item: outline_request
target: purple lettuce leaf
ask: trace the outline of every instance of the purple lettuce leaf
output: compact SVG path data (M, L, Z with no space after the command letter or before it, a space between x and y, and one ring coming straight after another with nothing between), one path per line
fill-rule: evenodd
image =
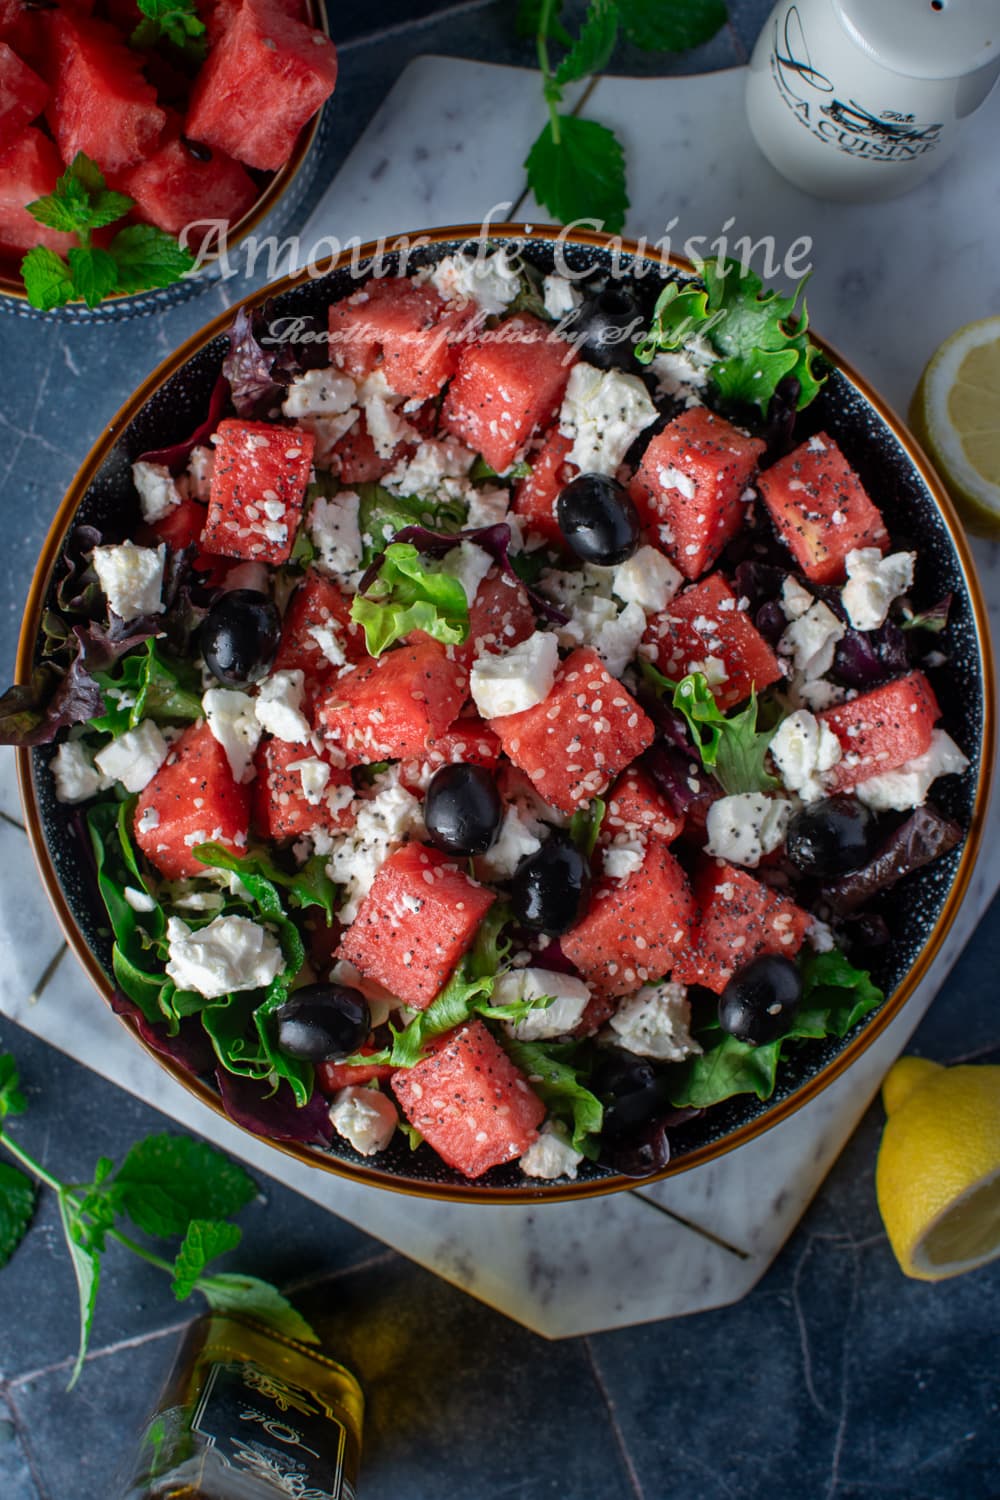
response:
M129 1018L144 1041L157 1053L174 1061L187 1072L196 1076L210 1074L215 1064L215 1055L210 1041L197 1017L186 1017L180 1021L177 1035L169 1036L164 1028L151 1025L136 1005L116 989L111 995L111 1006L114 1013Z
M641 764L656 786L664 795L679 816L685 816L699 807L705 808L722 793L714 777L699 764L696 753L673 745L655 744L642 755Z
M230 392L229 382L221 372L217 378L210 397L207 416L188 438L160 449L150 450L140 454L137 461L164 466L175 473L186 464L194 447L206 444L218 425L229 402Z
M908 672L911 666L906 638L897 626L887 620L879 629L871 631L858 631L850 627L836 646L831 674L846 686L859 689L866 689Z
M68 615L73 614L91 617L103 611L103 594L90 558L93 549L102 543L102 533L90 525L78 525L69 534L60 559L63 572L55 590L55 601L59 610Z
M215 1075L226 1114L236 1123L255 1134L275 1140L292 1141L307 1145L328 1144L333 1137L333 1128L329 1120L327 1099L315 1089L309 1102L300 1108L296 1106L290 1087L283 1080L274 1092L270 1083L233 1074L218 1066Z
M239 416L252 417L279 404L285 393L285 386L273 379L273 370L279 352L265 350L256 337L252 314L242 307L237 314L229 334L230 348L222 364L222 374L227 380L232 402Z

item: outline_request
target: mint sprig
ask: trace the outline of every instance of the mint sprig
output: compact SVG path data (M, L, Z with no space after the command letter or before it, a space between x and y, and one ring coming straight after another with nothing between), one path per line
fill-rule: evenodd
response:
M144 48L156 45L160 41L167 42L195 61L203 59L207 51L206 26L197 14L197 0L137 0L138 7L144 18L132 33L130 40L133 47Z
M26 208L41 225L75 236L78 243L69 250L65 259L46 246L35 247L22 259L21 272L30 304L46 311L78 299L93 309L113 292L130 293L170 285L190 272L195 259L168 233L152 225L133 225L120 230L106 247L93 245L93 232L119 221L134 205L132 198L109 189L97 164L80 151L57 181L54 192L29 203Z

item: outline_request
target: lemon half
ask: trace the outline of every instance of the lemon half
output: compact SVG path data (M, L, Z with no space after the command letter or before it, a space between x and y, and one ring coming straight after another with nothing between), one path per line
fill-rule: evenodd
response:
M890 1244L905 1275L934 1282L981 1266L1000 1254L1000 1066L964 1065L947 1068L916 1058L902 1058L889 1073L882 1091L888 1117L876 1165L877 1199Z
M993 316L961 327L942 344L924 370L911 403L909 422L937 467L969 530L985 536L1000 536L1000 316Z

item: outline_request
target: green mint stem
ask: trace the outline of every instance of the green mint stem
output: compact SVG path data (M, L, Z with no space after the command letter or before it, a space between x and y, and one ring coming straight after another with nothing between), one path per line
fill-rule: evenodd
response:
M53 1177L22 1149L16 1145L6 1133L0 1130L0 1144L23 1166L41 1182L56 1192L65 1192L64 1185Z
M548 86L552 78L547 41L552 9L556 0L543 0L539 18L539 27L536 39L536 46L539 65L542 72L545 86L544 90L549 114L553 141L556 146L560 144L560 133L559 118L556 103Z

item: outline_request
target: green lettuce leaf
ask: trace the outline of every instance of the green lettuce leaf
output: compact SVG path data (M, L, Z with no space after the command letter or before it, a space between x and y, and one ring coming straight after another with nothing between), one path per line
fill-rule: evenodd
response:
M584 807L579 808L572 816L569 828L571 840L587 857L591 857L595 848L606 811L606 802L599 797L595 797Z
M364 628L367 648L370 654L377 657L396 641L418 628L445 644L460 644L468 637L469 611L465 590L456 578L428 566L415 546L407 543L392 543L387 548L377 577L366 595L355 595L350 617Z
M236 874L249 892L266 905L266 916L284 915L281 899L276 888L287 890L290 905L296 908L318 907L324 911L329 926L333 921L337 889L326 873L325 860L320 856L313 856L293 874L282 870L264 850L252 848L244 855L237 856L219 843L209 842L195 846L196 857L208 867L226 870Z
M114 671L93 674L105 697L105 713L89 721L91 728L117 737L149 717L161 725L195 721L203 714L198 673L191 664L167 658L153 638L149 638L139 652L121 658Z
M505 1036L503 1044L512 1061L526 1076L532 1088L545 1103L551 1116L568 1126L572 1147L593 1159L597 1153L597 1144L590 1138L599 1135L603 1124L603 1105L583 1081L589 1074L585 1048L576 1042L554 1043L524 1042Z
M361 483L352 487L359 497L358 521L362 539L364 565L368 566L399 530L411 525L418 525L447 534L456 534L464 527L467 517L467 504L459 499L433 499L416 496L397 496L376 483Z
M746 708L727 717L719 708L703 673L695 672L684 677L673 689L672 703L685 719L704 766L712 772L728 795L750 792L777 790L780 782L765 769L765 757L776 726L766 731L758 731L758 705L754 691Z

